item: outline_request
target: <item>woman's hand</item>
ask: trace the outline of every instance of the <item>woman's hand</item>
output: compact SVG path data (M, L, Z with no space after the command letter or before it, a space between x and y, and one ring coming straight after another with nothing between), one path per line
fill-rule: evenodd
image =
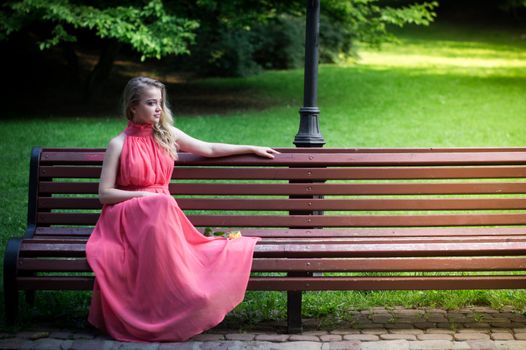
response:
M269 158L274 158L274 155L279 154L281 153L269 147L253 146L253 153L254 153L259 156Z

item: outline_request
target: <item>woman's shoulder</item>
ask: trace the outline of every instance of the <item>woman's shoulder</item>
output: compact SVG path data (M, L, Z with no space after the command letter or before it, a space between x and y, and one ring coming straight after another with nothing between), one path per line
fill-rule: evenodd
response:
M124 144L125 138L125 136L124 131L111 139L108 144L107 149L109 151L115 152L119 152L121 151Z

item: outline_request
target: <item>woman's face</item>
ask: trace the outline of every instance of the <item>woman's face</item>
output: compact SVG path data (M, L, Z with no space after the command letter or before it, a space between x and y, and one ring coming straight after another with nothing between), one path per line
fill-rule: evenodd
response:
M160 119L162 111L162 96L161 89L155 87L151 87L144 90L140 100L137 104L131 107L131 111L133 115L133 122L141 124L145 123L150 124L157 124Z

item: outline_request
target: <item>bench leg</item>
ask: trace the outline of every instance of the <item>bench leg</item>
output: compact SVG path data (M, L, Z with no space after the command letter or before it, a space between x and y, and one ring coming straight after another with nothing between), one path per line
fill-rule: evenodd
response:
M17 265L19 252L21 243L21 239L10 239L7 243L4 259L4 297L6 317L6 325L13 325L15 324L18 311L18 300L17 277Z
M287 322L288 329L288 333L302 333L302 318L301 314L302 306L302 291L287 291L287 308L288 324Z

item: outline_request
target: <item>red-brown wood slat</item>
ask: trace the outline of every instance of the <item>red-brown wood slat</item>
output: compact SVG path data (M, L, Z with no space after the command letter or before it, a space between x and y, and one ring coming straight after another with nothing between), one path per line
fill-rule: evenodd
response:
M325 215L321 216L301 215L280 216L268 215L253 216L247 215L190 215L188 216L192 223L197 226L211 226L254 227L404 227L427 226L477 226L500 225L526 225L526 214L468 214L464 215L375 215L365 216L351 215L347 216Z
M496 198L486 199L482 198L472 199L461 198L451 199L369 199L365 200L351 199L239 199L195 198L191 199L185 198L176 198L180 208L187 210L267 210L283 210L287 211L302 210L322 210L326 211L337 210L367 211L378 210L389 210L393 211L400 210L503 210L526 209L526 198ZM97 198L74 198L40 197L38 203L40 209L101 209L102 205Z
M429 244L442 243L479 243L502 242L508 243L513 242L526 242L526 235L518 236L510 235L512 236L468 236L450 237L400 237L392 238L388 241L383 237L333 237L329 238L325 237L307 237L303 238L293 237L261 237L264 238L257 243L260 245L283 245L288 244L299 245L303 244L307 245L322 244L384 244L420 244L425 243ZM29 246L43 243L48 247L52 244L59 244L63 245L74 244L86 244L88 237L32 237L34 238L24 240L24 249Z
M291 258L358 257L414 257L463 256L513 256L526 255L526 242L521 242L493 242L487 243L483 242L453 243L417 243L411 242L407 243L337 244L332 243L322 244L256 244L255 257ZM85 244L65 243L39 243L23 242L20 252L21 256L33 257L37 256L56 257L85 257Z
M398 237L453 237L476 236L485 237L514 236L526 236L526 227L448 227L446 228L438 227L432 228L376 228L318 229L270 229L266 228L258 229L242 229L242 234L246 236L270 238L285 238L340 237L375 237L392 239ZM94 227L38 227L35 233L35 237L69 237L73 238L84 237L88 237L91 233ZM238 230L238 228L222 228L223 231L227 231Z
M457 179L498 178L526 178L526 166L490 166L468 167L380 167L360 168L356 167L348 168L250 168L237 167L234 172L232 168L198 167L183 167L176 164L171 179L224 179L285 180L291 179L318 180L331 179L336 180L395 179ZM40 177L75 178L100 178L101 167L89 166L42 166L39 170Z
M322 278L308 277L301 278L287 277L274 278L270 277L253 277L249 280L248 287L249 290L265 290L270 291L277 290L300 291L329 290L452 290L475 289L523 289L526 284L526 276L492 276L427 277L382 277L378 276L370 277L326 277Z
M288 258L269 259L257 258L253 260L252 271L257 272L297 272L301 271L316 272L434 272L477 271L511 271L526 270L526 257L500 258L481 257L457 258L453 257L441 258L379 258L349 258L345 259L333 258L298 258L294 259Z
M272 259L257 258L253 260L252 267L253 272L347 272L440 272L469 271L507 271L526 270L526 258L505 258L471 257L469 258L381 258L322 259L318 258L304 259L292 259L288 258ZM19 259L18 266L19 271L66 272L90 272L91 268L85 258L72 259L32 258L23 257Z
M485 183L428 183L410 184L406 183L398 184L327 184L323 183L291 184L221 184L199 183L170 184L169 188L171 193L182 195L414 195L437 194L526 194L526 182L487 182ZM81 183L63 182L49 182L45 181L40 183L39 191L43 194L98 194L98 183L92 182Z
M274 159L267 159L250 155L244 155L209 159L184 153L179 154L178 163L182 165L190 164L195 165L234 165L241 164L254 166L259 165L271 166L275 165L316 166L330 166L336 164L340 166L357 165L451 165L473 165L496 164L505 165L526 164L526 151L518 150L511 152L479 151L461 152L421 152L395 153L391 152L381 153L362 151L343 153L313 153L309 149L309 153L296 153L288 152L277 155ZM76 151L68 152L56 152L44 150L41 155L41 163L68 164L101 164L104 152L80 152Z
M317 278L283 277L279 278L265 277L251 277L248 284L248 290L295 290L299 291L322 290L425 290L440 289L445 290L468 289L522 289L526 282L526 276L472 276L450 277L331 277ZM30 290L34 289L41 290L92 290L94 281L94 277L17 277L17 284L20 289Z
M91 272L91 269L86 259L82 258L78 259L52 259L48 258L44 259L23 257L18 260L18 264L17 266L20 271L27 271L50 272Z
M352 215L345 216L329 215L318 216L308 215L188 215L189 220L196 226L245 227L404 227L427 226L477 226L500 225L526 225L526 214L481 214L445 215L370 215L366 216ZM37 215L39 224L44 225L93 225L98 221L99 213L50 213L42 212Z
M17 277L17 287L26 290L92 290L94 283L94 277L80 277L69 276L65 277Z

